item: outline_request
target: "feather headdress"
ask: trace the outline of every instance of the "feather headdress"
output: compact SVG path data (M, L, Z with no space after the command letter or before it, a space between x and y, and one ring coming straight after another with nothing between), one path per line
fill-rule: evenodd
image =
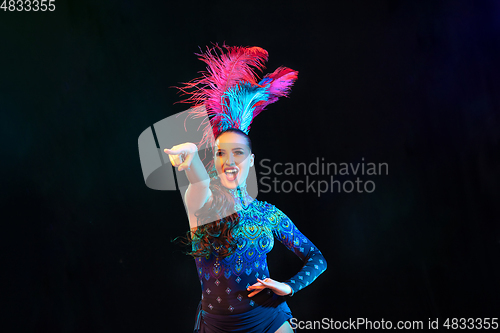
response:
M199 145L207 144L212 147L215 145L214 138L224 131L230 128L237 128L248 134L252 120L270 104L276 101L281 97L287 96L294 82L297 78L298 72L286 67L280 67L259 81L253 67L261 71L265 68L264 64L268 58L267 51L259 47L240 47L223 45L227 52L217 45L212 48L207 48L207 52L198 54L199 58L207 64L207 71L201 72L202 76L187 83L178 88L185 94L190 96L186 99L179 102L192 104L190 115L196 118L204 116L203 122L204 128L203 137Z

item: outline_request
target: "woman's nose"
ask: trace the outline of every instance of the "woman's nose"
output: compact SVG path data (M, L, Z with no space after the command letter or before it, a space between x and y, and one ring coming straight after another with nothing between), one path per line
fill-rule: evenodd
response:
M227 161L226 159L226 163L229 165L231 165L235 164L234 162L234 158L233 154L227 154L229 155Z

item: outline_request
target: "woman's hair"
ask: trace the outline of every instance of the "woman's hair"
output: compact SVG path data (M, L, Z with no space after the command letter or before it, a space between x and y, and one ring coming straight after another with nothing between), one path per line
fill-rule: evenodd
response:
M196 250L187 252L187 254L196 257L208 257L212 251L212 247L216 250L219 258L223 258L232 254L236 248L237 243L232 234L233 230L239 222L239 216L237 212L230 214L227 213L234 210L235 203L233 197L222 185L214 167L210 175L210 189L212 193L212 203L207 203L195 213L199 225L193 236L191 231L188 231L183 243L189 246L195 245ZM240 134L244 136L251 153L252 149L251 141L247 134L236 128L229 128L217 136L215 140L223 134L230 132Z

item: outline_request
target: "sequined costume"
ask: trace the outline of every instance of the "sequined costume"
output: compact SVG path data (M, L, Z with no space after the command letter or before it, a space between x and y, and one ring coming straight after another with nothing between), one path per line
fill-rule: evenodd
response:
M257 282L256 278L263 279L270 277L266 259L274 244L275 238L297 255L304 263L303 268L293 277L285 281L292 288L292 295L314 281L327 267L326 260L313 243L304 236L284 213L273 205L266 202L253 199L246 193L246 186L233 190L228 190L235 199L240 219L232 233L237 241L237 248L234 253L220 260L217 255L218 246L213 243L213 250L209 257L200 257L195 259L202 290L202 296L196 317L195 332L228 332L232 331L247 332L274 332L287 320L292 318L291 312L286 303L285 297L277 295L270 289L265 289L249 298L247 288ZM193 243L193 250L196 249L197 243Z

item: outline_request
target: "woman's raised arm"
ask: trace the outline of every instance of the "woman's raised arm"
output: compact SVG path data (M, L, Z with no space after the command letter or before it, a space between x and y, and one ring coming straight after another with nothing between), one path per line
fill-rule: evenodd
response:
M194 214L199 209L211 198L211 191L209 187L210 183L210 178L202 162L199 157L197 146L192 143L184 143L175 146L170 149L164 149L164 152L168 154L171 162L173 166L178 168L179 171L185 171L190 184L186 190L185 201L188 211L190 227L192 228L197 227L197 219Z

